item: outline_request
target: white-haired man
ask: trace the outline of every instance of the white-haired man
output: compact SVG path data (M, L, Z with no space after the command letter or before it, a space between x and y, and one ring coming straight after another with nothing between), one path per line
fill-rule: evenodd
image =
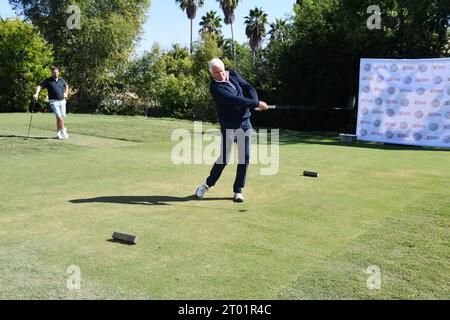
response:
M222 60L216 58L211 60L208 64L211 75L210 91L216 105L218 118L221 128L222 139L221 142L221 153L218 159L215 163L205 183L196 189L196 194L198 198L202 198L207 190L216 184L224 168L229 162L234 142L238 143L239 158L236 177L233 187L234 196L233 200L236 202L244 202L243 189L245 185L250 156L252 126L250 120L251 114L250 110L256 108L262 111L267 110L268 106L264 101L260 101L257 93L255 89L239 75L239 73L233 70L226 71Z

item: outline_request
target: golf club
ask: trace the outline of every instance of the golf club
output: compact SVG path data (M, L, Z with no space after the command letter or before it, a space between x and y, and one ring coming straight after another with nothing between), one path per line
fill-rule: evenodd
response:
M31 115L29 125L27 136L25 140L28 140L31 127L31 125L33 117L33 111L35 107L35 103L36 101L34 98L31 110Z
M289 105L268 105L268 110L270 109L287 110L291 108ZM259 111L259 108L258 107L253 110Z

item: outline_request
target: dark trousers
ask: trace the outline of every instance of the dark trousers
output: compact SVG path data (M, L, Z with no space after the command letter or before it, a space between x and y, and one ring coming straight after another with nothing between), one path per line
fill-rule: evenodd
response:
M241 193L245 185L248 166L249 165L251 141L252 128L249 121L245 121L241 126L241 128L235 129L231 129L221 128L221 133L222 137L221 142L221 153L219 157L216 161L205 183L210 187L214 186L220 177L223 170L230 160L235 141L238 145L238 162L236 176L233 188L233 193Z

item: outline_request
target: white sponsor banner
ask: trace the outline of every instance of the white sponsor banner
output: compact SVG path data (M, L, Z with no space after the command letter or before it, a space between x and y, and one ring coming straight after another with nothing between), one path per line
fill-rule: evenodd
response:
M361 59L357 125L357 136L359 140L423 146L443 147L450 148L450 58L437 59Z

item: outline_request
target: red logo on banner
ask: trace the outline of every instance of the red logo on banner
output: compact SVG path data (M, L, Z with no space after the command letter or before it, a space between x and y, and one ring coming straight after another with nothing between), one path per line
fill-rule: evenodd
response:
M369 76L365 76L364 75L363 80L373 80L374 78Z
M399 103L398 100L386 100L386 104L398 104Z
M435 116L440 117L441 115L441 113L435 113L432 112L428 113L429 118L430 117L434 117Z
M387 70L387 67L384 65L378 65L373 69L380 70Z
M415 105L426 105L427 104L426 101L424 101L418 100L420 101L415 101Z
M392 77L391 77L387 79L387 81L398 82L400 82L400 78Z
M412 114L409 112L399 112L399 115L404 116L409 116Z
M445 66L443 65L433 65L432 68L434 70L444 70L445 68Z
M401 122L400 125L401 130L402 129L406 129L408 127L408 123L406 122Z
M415 70L415 67L411 65L406 65L405 67L404 65L402 69L405 70Z
M415 128L425 128L426 126L422 124L413 124L412 127Z
M416 82L420 82L418 83L423 82L428 82L431 80L428 78L418 78L417 77Z
M431 93L443 93L443 90L441 89L431 89Z
M398 124L394 122L385 122L385 126L394 127Z
M378 136L383 136L383 133L375 131L373 131L372 130L371 135Z

